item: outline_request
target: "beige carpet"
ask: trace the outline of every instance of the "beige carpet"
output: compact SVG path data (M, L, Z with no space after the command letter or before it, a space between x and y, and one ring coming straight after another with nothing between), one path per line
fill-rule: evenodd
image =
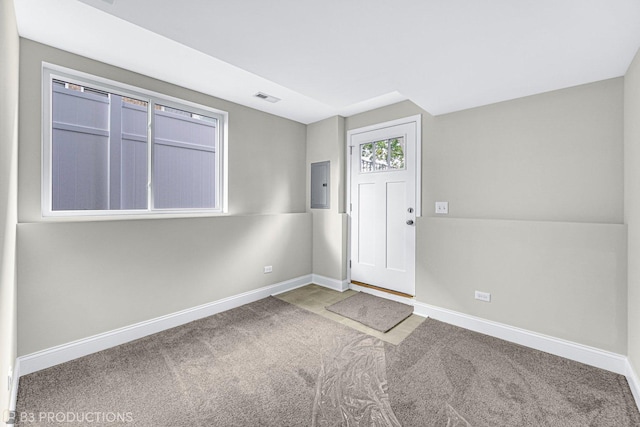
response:
M395 414L403 426L554 426L563 427L640 426L640 417L625 377L616 374L450 325L432 319L428 319L398 346L386 346L386 363L389 393Z
M18 412L36 421L17 423L24 426L48 425L223 426L586 426L639 426L640 417L624 377L428 319L397 347L272 297L204 319L23 377L18 394ZM54 414L128 414L127 422L56 423L37 422L41 415Z

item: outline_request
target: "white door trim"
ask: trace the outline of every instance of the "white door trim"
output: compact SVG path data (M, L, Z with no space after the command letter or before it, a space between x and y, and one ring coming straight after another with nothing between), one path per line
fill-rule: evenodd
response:
M351 168L350 148L352 136L389 127L406 124L415 123L416 133L415 171L416 181L415 186L416 196L415 214L416 218L422 216L421 189L422 174L421 173L422 159L421 150L422 142L421 131L422 117L420 113L416 115L384 122L354 129L347 131L347 136L345 140L345 157L347 166L346 177L346 201L347 221L347 282L351 283L351 270L350 266L351 254Z

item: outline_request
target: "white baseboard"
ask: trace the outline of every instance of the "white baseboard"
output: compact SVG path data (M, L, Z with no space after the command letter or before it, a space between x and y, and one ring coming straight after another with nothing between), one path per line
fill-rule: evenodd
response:
M20 375L25 375L109 348L206 317L280 293L312 283L311 274L300 277L219 300L114 330L23 356L17 358L14 377L16 382Z
M640 380L629 360L627 360L627 369L626 378L636 403L636 405L640 410Z
M383 298L399 302L405 304L410 305L414 305L415 299L411 298L404 297L397 295L358 285L353 283L349 283L349 288L353 290L366 293Z
M604 369L626 376L637 405L640 407L640 380L626 357L618 354L540 334L503 324L422 303L408 298L401 297L314 274L300 277L160 317L16 358L14 368L9 410L15 410L20 377L62 363L171 328L234 308L274 295L313 283L342 292L350 288L356 290L414 305L414 313L421 316L428 317L471 330Z
M346 280L340 280L327 277L316 274L312 274L312 283L338 291L343 292L349 289L349 282Z
M13 374L11 387L10 394L9 407L9 411L15 411L17 400L18 389L19 381L21 373L20 366L20 362L19 358L17 358L13 368Z
M545 335L537 333L500 323L491 321L416 301L414 305L414 313L424 317L428 317L491 336L576 361L626 376L628 372L628 364L627 357L619 354Z

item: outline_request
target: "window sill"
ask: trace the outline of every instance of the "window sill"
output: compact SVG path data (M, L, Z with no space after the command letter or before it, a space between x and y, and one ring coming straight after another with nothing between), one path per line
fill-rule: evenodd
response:
M39 222L86 222L109 221L132 220L174 219L181 218L217 217L224 216L229 216L229 212L211 211L198 211L188 212L182 211L178 212L174 211L160 211L152 213L147 212L141 213L133 213L111 214L98 213L94 214L90 213L84 213L79 215L67 214L62 214L42 215Z

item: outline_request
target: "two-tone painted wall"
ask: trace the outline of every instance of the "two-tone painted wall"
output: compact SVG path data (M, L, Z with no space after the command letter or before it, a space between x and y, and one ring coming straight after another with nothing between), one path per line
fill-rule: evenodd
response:
M0 1L0 8L0 208L0 412L9 407L9 391L6 386L9 373L13 366L16 356L16 277L15 272L16 250L17 196L18 121L19 50L19 40L13 1Z
M434 117L408 101L347 118L346 130L422 113L422 205L424 216L417 220L417 251L416 300L426 304L621 354L627 353L626 227L623 222L623 79L619 78ZM446 217L434 214L434 201L449 201L449 213ZM475 290L492 293L492 301L488 303L473 299Z
M198 93L21 38L20 49L19 205L18 244L18 356L24 355L253 290L312 273L311 247L312 217L305 210L306 125ZM43 61L198 103L229 112L229 215L215 217L64 221L43 221L40 214L41 168L41 70ZM263 266L273 265L273 273L263 274Z
M637 53L625 76L624 83L625 96L624 113L624 143L625 166L624 199L625 203L624 220L628 228L628 254L629 258L628 269L628 357L638 381L640 373L640 53Z

